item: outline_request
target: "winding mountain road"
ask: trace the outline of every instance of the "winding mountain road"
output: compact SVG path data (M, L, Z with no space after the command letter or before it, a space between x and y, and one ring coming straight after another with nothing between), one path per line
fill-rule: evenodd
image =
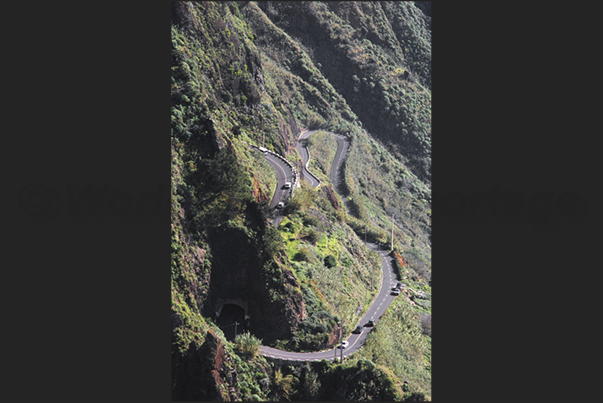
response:
M347 337L348 345L343 351L339 348L334 348L317 352L309 352L305 353L285 351L266 346L260 346L259 353L267 357L290 361L319 361L323 359L329 360L342 355L346 357L358 351L364 344L367 336L373 328L365 326L369 320L378 321L395 297L391 295L391 289L397 283L396 275L393 269L392 259L387 251L380 249L378 245L366 242L367 246L381 255L382 263L382 281L377 295L367 310L354 327L362 325L362 331L358 334L353 333ZM343 182L341 177L342 167L349 148L349 139L342 135L329 132L334 136L337 142L337 150L331 167L330 178L337 192L341 195ZM316 131L306 131L299 137L297 149L301 156L304 166L304 173L303 178L309 182L311 186L316 187L321 183L306 169L309 158L307 147L307 139ZM275 166L279 183L271 204L275 204L284 196L278 192L280 188L279 169L274 165L277 161L268 161ZM345 198L343 202L347 204ZM280 216L282 220L282 211Z

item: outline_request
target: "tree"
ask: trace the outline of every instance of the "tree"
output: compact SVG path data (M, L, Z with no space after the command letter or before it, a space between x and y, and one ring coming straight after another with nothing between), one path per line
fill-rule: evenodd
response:
M294 195L289 201L285 209L285 214L289 215L294 213L297 211L302 211L307 210L310 205L312 201L313 195L312 189L306 183L302 181L302 186L296 190Z
M262 239L264 248L263 248L268 257L271 258L278 252L280 247L282 243L282 239L279 233L275 228L271 227L267 227L264 234Z
M219 152L215 161L215 166L213 172L213 183L215 188L226 195L227 209L231 211L239 209L241 205L251 201L252 199L252 189L249 177L243 168L241 168L235 155L226 149L224 149Z
M311 262L312 260L312 251L306 246L301 246L298 251L294 256L294 260L301 261Z
M275 400L288 400L291 393L294 389L297 383L297 379L291 375L283 376L281 370L277 369L274 374L273 384L273 388L272 392L274 396Z
M302 400L312 400L316 398L321 387L321 383L318 379L318 374L312 370L307 362L303 369L303 378L302 387L300 391L301 393Z
M326 267L331 268L336 266L337 264L337 260L335 256L331 255L327 255L324 259L324 263Z

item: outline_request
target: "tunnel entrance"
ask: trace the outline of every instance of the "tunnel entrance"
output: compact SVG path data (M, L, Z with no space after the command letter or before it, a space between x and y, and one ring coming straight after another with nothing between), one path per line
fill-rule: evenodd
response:
M226 303L222 307L217 323L220 328L224 333L227 340L234 341L236 335L248 331L248 321L249 317L246 316L244 308L238 305L230 303Z

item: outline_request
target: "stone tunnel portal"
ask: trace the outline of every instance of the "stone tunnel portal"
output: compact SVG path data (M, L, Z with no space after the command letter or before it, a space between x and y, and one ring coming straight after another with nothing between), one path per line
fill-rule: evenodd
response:
M247 301L241 300L231 300L219 299L215 312L218 326L222 329L227 340L233 341L237 335L249 330L249 325L250 317L248 314L248 306Z

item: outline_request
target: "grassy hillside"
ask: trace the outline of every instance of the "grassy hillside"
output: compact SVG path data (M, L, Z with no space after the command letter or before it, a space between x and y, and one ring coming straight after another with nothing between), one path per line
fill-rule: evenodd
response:
M417 143L420 132L430 134L429 20L424 7L386 3L337 3L173 2L172 7L172 135L172 352L173 398L178 400L367 399L404 400L429 394L429 337L424 335L430 313L430 184L428 170L429 143ZM393 337L382 328L368 342L362 359L356 357L342 364L319 363L297 368L278 368L268 362L252 347L260 343L303 352L331 347L343 318L346 331L350 331L373 297L380 281L380 259L361 242L366 233L369 240L390 244L390 214L395 216L394 246L401 276L414 290L426 292L419 298L409 293L407 312L401 317L395 307L383 317ZM350 135L351 145L344 172L352 210L348 212L327 178L335 150L333 137L320 131L310 139L312 161L309 168L324 182L318 190L303 184L288 205L279 228L271 226L268 205L276 184L273 168L247 143L263 145L302 167L294 146L302 128L323 129ZM238 298L248 301L249 324L240 327L251 335L236 340L226 336L224 325L215 320L218 301ZM385 118L371 115L394 98L409 112ZM418 126L407 133L381 130L381 124L398 124L412 114ZM390 341L402 333L409 343L396 347ZM327 53L332 52L340 69L325 64ZM345 381L356 386L335 390L327 386ZM355 79L346 73L357 68L358 92L353 91ZM377 58L376 66L368 68L367 54ZM392 355L389 362L378 355L385 348ZM416 330L406 332L401 322ZM383 84L372 80L384 76ZM390 360L406 362L403 367Z

